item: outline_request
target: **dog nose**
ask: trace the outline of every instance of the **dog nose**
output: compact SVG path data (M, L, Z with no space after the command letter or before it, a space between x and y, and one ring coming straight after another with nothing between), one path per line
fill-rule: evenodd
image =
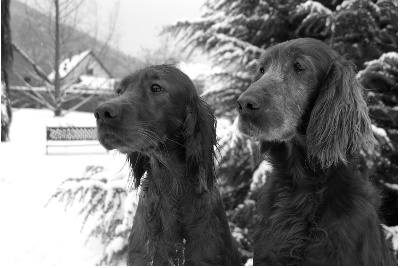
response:
M256 98L256 97L245 95L242 94L238 99L237 101L239 114L250 114L254 112L260 108L261 104L261 100Z
M115 105L114 105L106 103L100 105L95 109L94 114L95 118L97 119L101 119L106 122L112 121L118 118L120 114L120 109Z

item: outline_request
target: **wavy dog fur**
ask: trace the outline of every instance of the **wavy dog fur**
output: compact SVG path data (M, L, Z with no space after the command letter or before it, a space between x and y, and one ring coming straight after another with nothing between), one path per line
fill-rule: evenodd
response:
M105 148L118 150L126 154L135 180L135 188L141 185L140 198L129 241L128 265L240 265L241 262L236 245L230 233L226 216L215 181L214 160L214 146L216 142L216 121L207 104L200 99L192 82L186 75L174 67L167 65L159 65L146 68L124 78L118 91L120 96L102 104L94 111L97 119L99 140Z
M352 63L346 60L324 43L310 38L290 40L270 48L261 56L253 84L238 98L239 128L243 133L260 141L261 151L272 164L274 171L260 191L258 202L259 223L254 236L254 265L396 265L393 252L387 247L378 216L380 204L379 194L367 178L356 169L355 153L362 148L368 149L373 143L374 139L371 129L367 106L363 94L364 90L356 81Z

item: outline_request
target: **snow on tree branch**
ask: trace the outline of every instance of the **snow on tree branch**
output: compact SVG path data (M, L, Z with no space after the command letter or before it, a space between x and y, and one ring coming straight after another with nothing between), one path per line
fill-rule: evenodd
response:
M75 200L79 200L81 208L78 214L83 218L82 231L85 226L91 230L87 239L100 236L102 241L105 246L103 254L97 261L97 265L105 265L116 264L125 259L125 255L127 251L128 239L136 210L138 202L138 197L136 192L125 193L126 180L119 174L112 176L102 167L98 166L88 166L86 170L81 178L70 178L64 181L58 188L56 192L49 200L57 199L61 202L65 202L65 209L72 206Z
M360 71L357 75L357 79L359 79L362 84L368 84L369 80L377 79L381 79L390 85L397 85L398 69L398 52L389 52L381 55L379 59L372 60L365 63L365 69Z

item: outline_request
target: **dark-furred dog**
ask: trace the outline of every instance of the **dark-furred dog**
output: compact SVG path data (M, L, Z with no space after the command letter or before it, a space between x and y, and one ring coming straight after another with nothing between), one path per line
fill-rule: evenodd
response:
M241 263L236 245L230 233L225 211L215 184L214 157L214 145L216 144L215 119L211 110L199 97L191 80L177 68L167 65L150 66L124 78L117 92L119 96L98 106L95 111L97 122L99 142L107 149L115 149L127 155L137 187L141 184L140 198L129 240L128 265L240 265Z
M259 223L255 233L254 256L254 265L395 265L396 261L392 251L387 247L378 216L380 198L378 193L371 184L357 169L354 157L361 148L369 148L373 143L374 138L362 87L356 81L352 63L346 60L326 44L315 39L305 38L288 41L270 48L261 56L253 84L238 98L239 124L240 131L260 141L261 151L270 161L274 170L261 190L258 200Z

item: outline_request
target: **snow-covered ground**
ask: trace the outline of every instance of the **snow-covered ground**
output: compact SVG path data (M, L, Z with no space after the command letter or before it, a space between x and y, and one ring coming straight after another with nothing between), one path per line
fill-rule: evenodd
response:
M104 166L112 173L116 174L127 171L123 168L125 161L124 157L112 152L107 154L102 147L87 147L50 148L50 152L58 153L45 155L46 133L46 126L95 126L95 119L92 113L75 112L60 118L54 118L52 112L48 110L24 109L14 109L13 114L13 119L10 132L10 142L0 144L0 238L1 266L6 267L20 265L28 266L59 265L67 266L78 265L93 265L102 252L103 248L100 241L92 238L85 244L87 237L87 227L81 232L82 219L77 216L77 209L70 209L64 212L64 204L53 200L45 207L47 202L61 182L70 177L81 176L88 165L97 165ZM83 154L78 150L93 151L95 154Z
M50 155L46 155L46 126L95 126L95 119L92 113L74 112L60 118L55 118L50 110L25 109L13 109L13 119L10 131L10 142L4 142L0 144L0 253L2 267L17 266L59 266L94 265L103 252L104 247L99 240L90 238L85 245L90 227L86 226L81 233L82 219L78 215L79 206L64 211L64 204L53 199L46 208L46 204L61 182L68 178L82 176L87 166L92 165L104 166L111 175L117 175L126 174L125 158L121 155L114 152L106 153L102 147L53 147L49 148ZM219 135L230 125L228 121L219 120Z

